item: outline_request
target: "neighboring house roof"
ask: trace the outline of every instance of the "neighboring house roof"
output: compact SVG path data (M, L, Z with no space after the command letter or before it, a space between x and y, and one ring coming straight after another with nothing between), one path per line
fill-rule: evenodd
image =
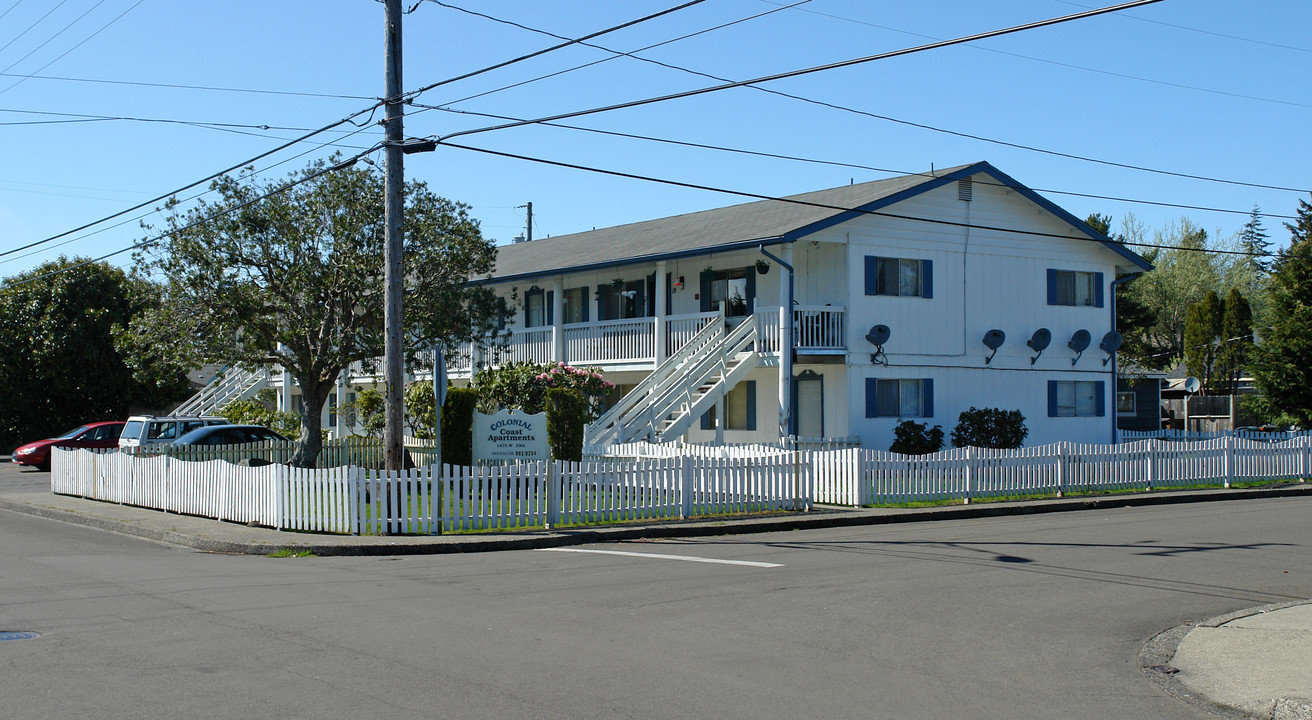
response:
M497 266L488 282L592 269L718 252L766 244L785 243L955 181L983 171L1125 258L1129 264L1147 271L1153 267L1145 260L985 162L945 169L931 174L915 174L767 200L498 247Z

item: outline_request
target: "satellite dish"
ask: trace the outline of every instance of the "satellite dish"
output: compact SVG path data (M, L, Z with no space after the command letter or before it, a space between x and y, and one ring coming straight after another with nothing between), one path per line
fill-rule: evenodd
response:
M1191 394L1198 392L1201 384L1198 378L1190 376L1185 379L1183 387L1186 393Z
M991 329L985 333L983 340L983 344L993 352L986 358L986 364L989 364L999 348L1005 343L1005 333L999 329Z
M880 324L872 327L865 337L873 345L879 347L885 344L891 336L891 329L885 325Z
M876 352L871 355L871 362L877 364L881 364L887 366L888 362L882 346L888 341L891 335L891 330L887 325L879 324L872 327L865 337L870 343L876 347Z
M1115 330L1111 330L1103 336L1099 346L1109 357L1103 360L1104 367L1121 345L1123 339L1121 334Z
M1088 347L1091 341L1091 335L1086 329L1078 329L1072 336L1067 346L1076 353L1076 357L1072 361L1072 365L1076 364L1081 356L1083 351Z
M1029 347L1037 353L1035 357L1031 359L1031 364L1034 365L1038 358L1051 342L1051 332L1046 328L1039 328L1026 343Z

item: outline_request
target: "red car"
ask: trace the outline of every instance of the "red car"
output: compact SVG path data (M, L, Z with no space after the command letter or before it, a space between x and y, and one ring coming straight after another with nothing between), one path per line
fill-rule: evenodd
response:
M56 438L42 440L26 444L16 449L12 454L12 461L17 464L34 466L47 472L50 468L51 448L55 446L67 448L117 448L119 438L125 423L119 421L90 423L77 428Z

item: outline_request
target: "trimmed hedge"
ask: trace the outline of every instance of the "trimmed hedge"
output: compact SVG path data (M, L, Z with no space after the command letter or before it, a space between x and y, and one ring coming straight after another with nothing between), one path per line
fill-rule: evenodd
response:
M554 459L578 462L582 460L582 451L584 436L584 427L589 414L588 400L581 391L571 388L552 388L546 391L546 422L547 436L551 455Z
M442 410L441 442L442 448L442 462L446 464L467 466L472 464L472 422L479 395L477 391L471 389L451 387L448 391Z

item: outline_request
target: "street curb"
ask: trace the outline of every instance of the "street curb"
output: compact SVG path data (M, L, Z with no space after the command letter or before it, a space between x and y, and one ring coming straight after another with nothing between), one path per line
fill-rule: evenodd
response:
M1288 497L1312 496L1312 484L1299 482L1267 488L1194 491L1158 491L1120 495L990 503L910 509L855 509L824 506L798 514L667 521L657 523L558 530L533 530L493 536L453 535L392 537L379 536L349 543L332 541L298 542L296 532L281 533L266 527L260 531L281 535L280 541L262 542L223 540L45 506L8 500L0 494L0 509L61 521L201 551L231 554L266 555L277 552L306 553L322 556L379 556L466 553L549 548L611 541L702 537L891 524L1030 515L1061 512ZM191 518L219 524L215 528L241 527L224 521ZM161 518L187 517L151 510Z
M1284 697L1275 699L1272 712L1256 715L1217 699L1195 693L1175 676L1175 669L1170 665L1179 647L1189 632L1198 627L1215 628L1237 619L1312 603L1306 599L1244 609L1200 620L1183 623L1168 629L1151 638L1144 646L1139 655L1140 670L1156 685L1172 697L1221 717L1237 720L1307 720L1312 717L1312 701L1301 698Z

